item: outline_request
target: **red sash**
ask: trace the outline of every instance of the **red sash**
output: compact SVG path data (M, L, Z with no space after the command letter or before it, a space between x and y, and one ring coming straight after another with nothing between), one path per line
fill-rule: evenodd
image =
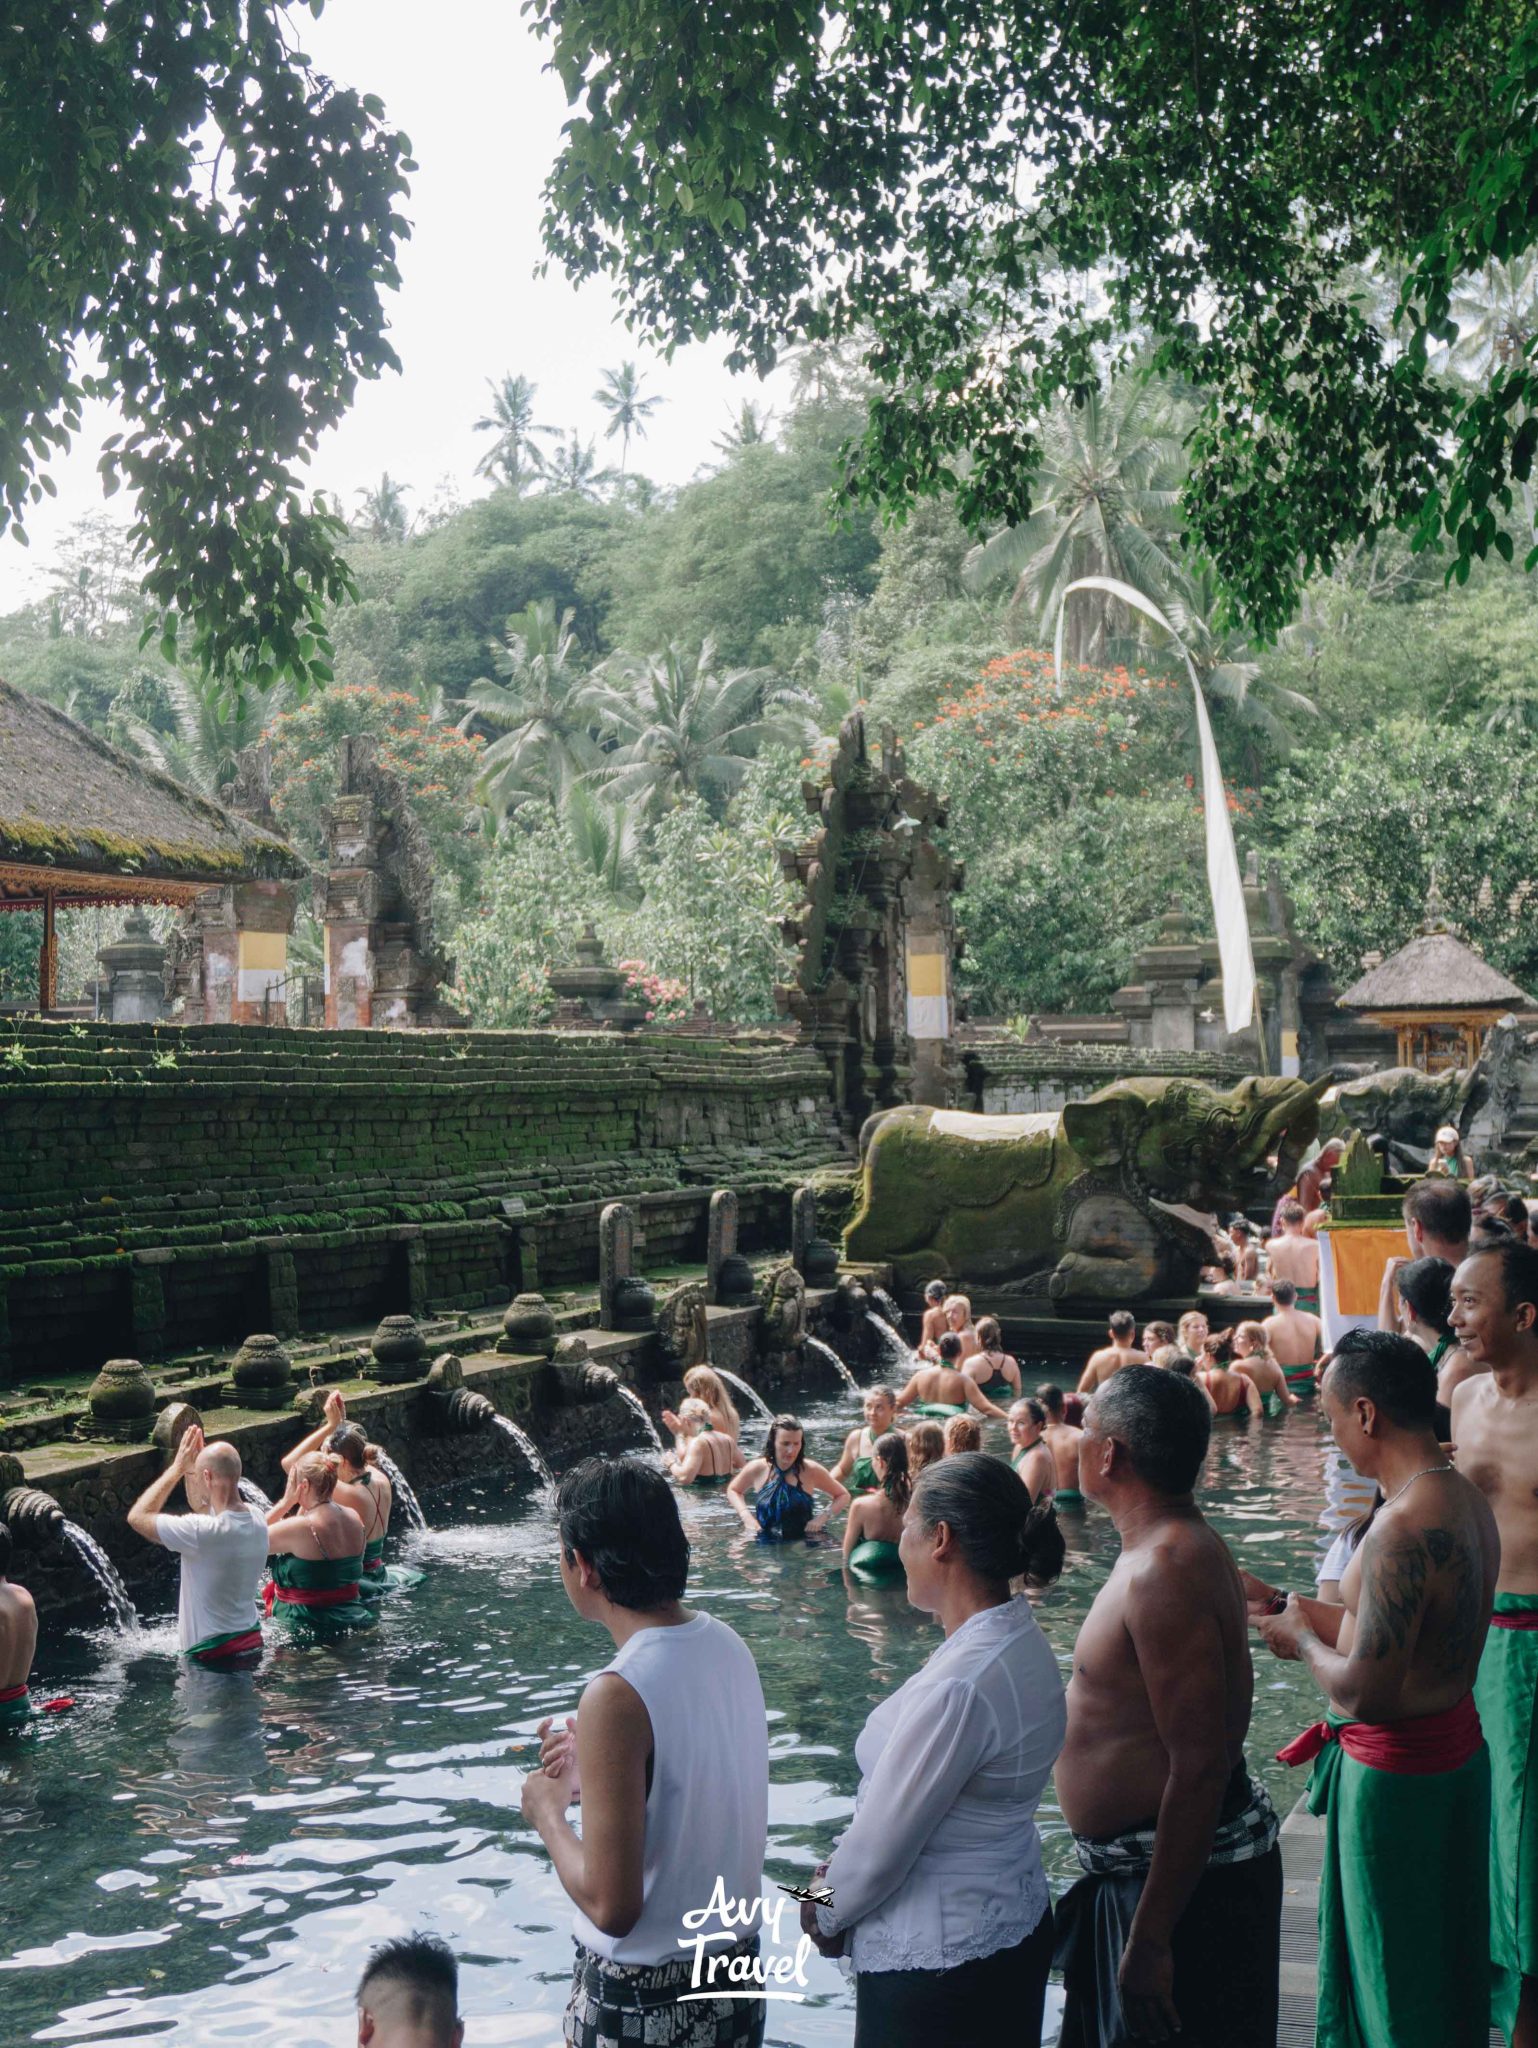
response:
M1538 1609L1529 1609L1502 1611L1498 1609L1491 1616L1490 1627L1509 1630L1524 1631L1538 1630Z
M280 1587L276 1581L269 1581L262 1592L266 1615L271 1616L275 1603L290 1604L308 1608L327 1608L356 1602L360 1596L360 1588L357 1583L330 1589Z
M1337 1740L1344 1754L1371 1768L1400 1775L1429 1775L1457 1770L1476 1754L1484 1737L1472 1693L1444 1713L1385 1723L1349 1722L1338 1726L1324 1720L1313 1725L1276 1753L1278 1760L1290 1766L1313 1761L1331 1740Z
M0 1689L0 1705L11 1703L28 1695L28 1683L24 1681L7 1688Z
M235 1635L214 1647L202 1649L195 1648L188 1653L202 1664L206 1665L247 1655L262 1650L263 1644L260 1628L256 1628L242 1634Z

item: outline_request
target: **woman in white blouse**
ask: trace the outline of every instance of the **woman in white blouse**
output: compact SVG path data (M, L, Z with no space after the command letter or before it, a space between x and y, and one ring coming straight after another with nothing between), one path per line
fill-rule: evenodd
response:
M994 2042L1013 2048L1039 2048L1045 1989L1052 1953L1052 1920L1034 1814L1066 1733L1065 1700L1057 1662L1024 1595L1010 1596L1011 1579L1045 1586L1061 1571L1065 1546L1049 1502L1036 1507L1007 1465L983 1453L964 1453L925 1468L906 1513L900 1547L910 1603L940 1620L946 1638L921 1670L871 1713L854 1749L862 1774L854 1817L820 1878L833 1902L803 1909L803 1924L826 1954L848 1954L857 1977L856 2048L972 2048Z

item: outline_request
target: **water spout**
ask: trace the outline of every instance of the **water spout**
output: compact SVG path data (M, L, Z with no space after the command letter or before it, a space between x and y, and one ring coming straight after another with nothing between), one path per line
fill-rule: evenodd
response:
M75 1551L82 1564L103 1595L113 1620L120 1629L132 1627L139 1621L137 1610L120 1576L103 1549L84 1529L66 1518L59 1532L64 1542Z
M716 1365L714 1369L719 1377L747 1398L761 1416L770 1421L774 1420L774 1412L752 1386L733 1373Z
M917 1358L891 1324L875 1313L868 1313L867 1320L875 1331L884 1360L893 1363L906 1379L918 1366Z
M0 1520L6 1523L18 1539L37 1544L58 1536L64 1523L63 1510L52 1497L35 1488L20 1483L0 1495Z
M850 1391L858 1397L862 1391L848 1366L832 1348L820 1339L808 1336L805 1341L807 1350L831 1365Z
M901 1336L905 1330L901 1310L895 1299L887 1290L877 1286L869 1290L870 1296L875 1305L878 1314Z
M265 1516L274 1504L261 1488L253 1480L243 1476L238 1482L238 1491L240 1498Z
M651 1446L660 1451L664 1449L662 1440L643 1403L631 1388L620 1383L615 1390L621 1400L634 1411L645 1430Z
M423 1530L429 1527L423 1509L409 1482L396 1464L383 1449L376 1446L378 1467L390 1483L396 1501L401 1505L411 1530Z
M513 1444L537 1477L542 1487L553 1490L555 1483L554 1474L536 1445L526 1432L504 1415L494 1412L490 1426Z

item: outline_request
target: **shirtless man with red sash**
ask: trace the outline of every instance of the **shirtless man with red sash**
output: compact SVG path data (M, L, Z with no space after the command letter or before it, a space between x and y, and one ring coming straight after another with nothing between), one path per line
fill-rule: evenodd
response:
M1501 1548L1484 1495L1445 1458L1435 1430L1436 1378L1425 1351L1399 1334L1354 1329L1344 1335L1321 1385L1321 1400L1336 1443L1356 1471L1376 1483L1384 1499L1341 1579L1339 1607L1246 1583L1257 1626L1276 1655L1305 1663L1329 1699L1329 1715L1278 1754L1289 1765L1312 1761L1309 1809L1325 1818L1326 1838L1319 1891L1318 2048L1486 2048L1491 2000L1478 1960L1487 1951L1490 1761L1472 1694L1494 1597Z
M1538 1251L1515 1239L1466 1257L1453 1276L1450 1321L1475 1371L1451 1394L1452 1435L1459 1471L1487 1496L1501 1537L1501 1564L1491 1628L1480 1667L1476 1699L1490 1749L1492 1780L1491 1887L1491 1955L1496 1975L1494 2016L1516 2048L1538 2048L1538 1757L1532 1755L1538 1692L1538 1343Z
M9 1527L0 1521L0 1733L27 1725L31 1712L28 1685L37 1639L37 1617L32 1597L25 1587L12 1584L9 1579L12 1545Z

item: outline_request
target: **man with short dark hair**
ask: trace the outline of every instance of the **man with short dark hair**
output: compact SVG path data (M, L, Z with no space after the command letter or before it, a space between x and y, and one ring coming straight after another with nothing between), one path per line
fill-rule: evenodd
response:
M1496 1973L1495 2019L1517 2048L1538 2048L1538 1747L1538 1499L1538 1251L1512 1238L1492 1250L1472 1252L1453 1275L1450 1319L1459 1341L1479 1371L1452 1391L1452 1440L1459 1470L1488 1497L1500 1538L1500 1572L1475 1697L1492 1761L1491 1954Z
M1402 1212L1412 1257L1439 1256L1456 1266L1467 1256L1473 1213L1468 1190L1457 1181L1441 1177L1433 1177L1416 1182L1404 1195Z
M1277 1656L1303 1661L1329 1699L1329 1715L1279 1753L1290 1764L1314 1762L1307 1798L1326 1828L1319 1906L1318 2042L1321 2048L1486 2048L1490 1990L1478 1962L1489 1950L1490 1762L1473 1696L1499 1569L1500 1541L1485 1497L1445 1458L1436 1433L1436 1376L1426 1352L1403 1335L1353 1329L1344 1335L1322 1382L1320 1399L1336 1445L1357 1473L1375 1484L1383 1501L1341 1577L1339 1606L1246 1582L1257 1627ZM1426 1885L1423 1860L1433 1844L1438 1882Z
M1109 1318L1109 1344L1093 1352L1087 1362L1078 1385L1079 1394L1089 1394L1106 1382L1113 1375L1128 1365L1145 1363L1145 1354L1136 1347L1136 1320L1128 1310L1116 1310Z
M1275 2048L1278 2022L1281 1873L1277 1816L1243 1757L1254 1691L1244 1594L1232 1558L1195 1505L1193 1490L1209 1445L1212 1413L1200 1389L1176 1373L1137 1364L1118 1372L1090 1403L1080 1447L1080 1489L1108 1510L1121 1538L1121 1554L1079 1632L1068 1696L1068 1733L1055 1773L1058 1797L1086 1874L1058 1905L1058 1960L1067 1988L1061 2048L1176 2035L1185 2048Z
M438 1937L418 1933L384 1943L370 1954L357 1989L358 2048L461 2048L465 2027L458 2015L458 1966L451 1949Z
M673 1490L662 1475L636 1458L586 1458L564 1475L556 1499L561 1578L576 1613L608 1629L616 1653L584 1690L575 1720L541 1723L542 1760L523 1782L522 1808L552 1856L558 1878L573 1903L577 1956L564 2036L573 2048L665 2037L671 2048L756 2048L763 2038L765 2005L740 1993L757 1968L757 1924L767 1828L768 1770L767 1715L752 1654L733 1630L712 1616L683 1608L689 1553ZM750 1918L712 1927L722 1894L731 1909ZM583 1834L573 1831L565 1809L580 1796ZM697 1958L680 1954L693 1931L705 1945Z
M1273 1238L1267 1249L1267 1271L1275 1292L1275 1284L1284 1281L1292 1284L1299 1308L1307 1314L1317 1314L1319 1303L1319 1248L1317 1239L1305 1234L1306 1211L1300 1202L1288 1199L1282 1202L1277 1212L1280 1234Z
M9 1526L0 1521L0 1734L25 1725L32 1714L28 1685L38 1633L35 1605L28 1589L10 1582L12 1539Z
M1260 1325L1271 1355L1283 1369L1289 1388L1296 1392L1312 1389L1314 1382L1314 1364L1320 1353L1322 1326L1319 1316L1297 1306L1298 1294L1292 1280L1277 1279L1272 1286L1273 1312Z

